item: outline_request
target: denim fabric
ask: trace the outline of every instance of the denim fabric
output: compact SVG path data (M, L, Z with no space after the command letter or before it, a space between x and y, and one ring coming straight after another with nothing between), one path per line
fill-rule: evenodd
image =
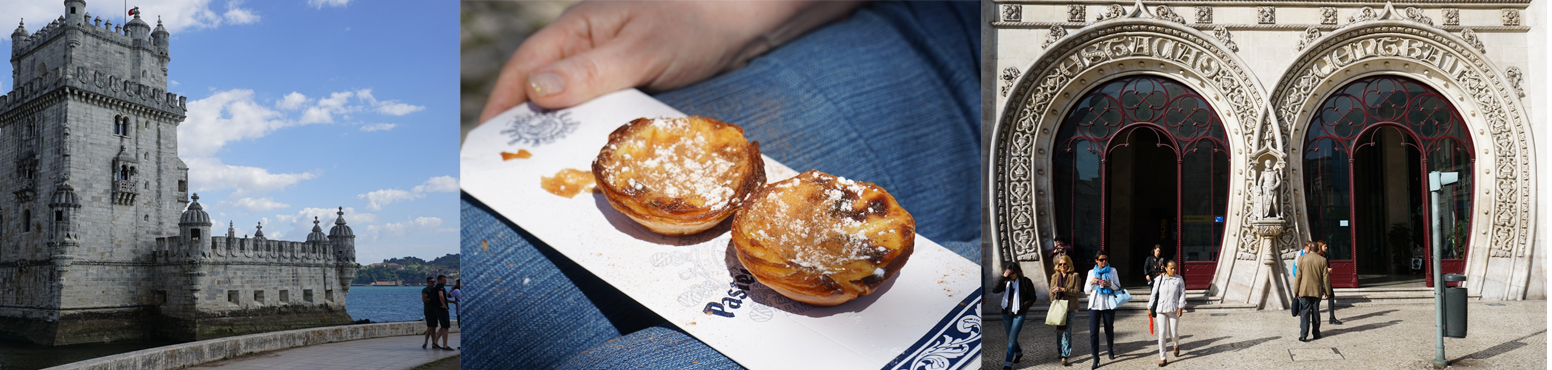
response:
M1107 350L1110 355L1114 356L1114 338L1113 326L1115 314L1115 310L1089 310L1089 323L1091 352L1095 363L1099 363L1100 359L1099 354L1099 338L1100 328L1103 327L1107 341Z
M611 340L581 352L558 367L564 369L680 369L703 368L738 368L737 364L706 345L685 333L672 328L659 326L645 329Z
M821 28L750 62L745 68L679 90L662 93L657 98L687 114L712 117L744 126L747 137L761 142L762 152L797 170L815 169L884 187L915 217L918 232L972 261L979 261L979 10L976 2L942 3L885 3L871 3L844 21ZM462 265L471 317L462 326L463 340L479 344L464 351L460 366L477 369L538 369L625 366L683 368L687 358L695 367L738 368L738 364L683 333L664 328L668 322L467 195L462 197Z
M1018 342L1018 336L1024 325L1027 314L1015 315L1009 315L1006 313L1002 313L1003 322L1005 327L1005 331L1008 335L1004 366L1012 366L1015 355L1022 356L1023 352L1021 346Z
M1069 325L1065 325L1065 330L1059 332L1059 349L1060 357L1065 358L1071 357L1071 340L1074 324L1072 326L1069 318Z

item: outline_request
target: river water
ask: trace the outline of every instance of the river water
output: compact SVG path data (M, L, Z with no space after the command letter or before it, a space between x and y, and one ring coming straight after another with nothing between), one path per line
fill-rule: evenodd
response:
M88 359L178 343L174 341L144 340L96 344L85 344L54 347L0 340L0 370L34 370ZM354 320L368 319L375 323L383 322L423 320L422 305L419 292L424 287L375 287L357 286L350 289L347 299L347 311Z

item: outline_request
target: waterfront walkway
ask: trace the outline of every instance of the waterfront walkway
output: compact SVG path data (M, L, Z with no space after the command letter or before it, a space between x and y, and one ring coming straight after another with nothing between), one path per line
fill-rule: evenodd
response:
M1297 321L1288 311L1213 311L1187 312L1180 323L1181 357L1170 356L1167 369L1431 369L1431 361L1435 356L1435 312L1432 304L1380 304L1351 307L1344 304L1336 312L1343 325L1327 325L1323 311L1322 339L1299 343ZM1452 369L1544 369L1547 365L1547 308L1545 300L1469 303L1468 337L1463 339L1445 338L1445 353ZM1116 360L1109 360L1102 349L1101 369L1131 369L1156 368L1159 358L1155 336L1148 334L1146 311L1123 310L1116 313ZM1044 325L1044 315L1030 314L1018 338L1026 356L1014 368L1060 369L1054 328ZM999 314L985 316L983 347L983 369L1001 369L1008 339ZM1076 316L1070 369L1088 368L1092 362L1086 310ZM988 304L996 304L997 299L987 299Z
M447 357L459 355L461 351L436 350L419 348L424 340L422 335L366 339L324 344L260 353L195 366L188 369L216 369L223 370L268 369L277 370L300 369L384 370L397 369L409 369ZM460 333L450 333L448 344L454 348L460 347Z

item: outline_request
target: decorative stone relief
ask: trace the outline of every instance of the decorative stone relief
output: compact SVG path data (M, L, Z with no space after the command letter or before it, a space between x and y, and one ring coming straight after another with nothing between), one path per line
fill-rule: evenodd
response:
M1484 44L1480 40L1474 31L1468 28L1463 30L1461 36L1468 44L1480 52L1486 53Z
M1049 205L1051 193L1037 194L1036 185L1042 176L1034 168L1038 142L1050 140L1064 113L1059 110L1070 97L1063 97L1064 90L1084 84L1078 74L1102 66L1108 71L1118 60L1138 58L1170 63L1199 82L1204 94L1218 94L1224 103L1215 107L1227 125L1234 122L1241 126L1225 128L1251 131L1257 125L1256 118L1264 109L1265 95L1248 68L1220 43L1214 43L1178 26L1126 23L1116 26L1089 27L1068 36L1068 40L1052 47L1023 72L1035 75L1021 77L1009 93L1005 112L997 120L998 141L992 144L995 157L992 196L989 200L998 232L993 237L1001 249L1023 261L1040 259L1041 248L1036 230L1049 230L1054 226L1049 216L1036 217L1041 208ZM1243 194L1232 200L1232 204L1249 207ZM1249 224L1235 220L1227 226L1235 230ZM1247 208L1233 213L1247 217L1251 211ZM1244 242L1253 245L1254 239Z
M1404 14L1405 18L1421 23L1433 26L1431 18L1426 16L1420 8L1414 7L1408 7L1404 9Z
M1515 9L1503 9L1501 15L1502 26L1518 26L1521 24L1521 20L1519 10Z
M1066 29L1056 25L1052 25L1046 39L1042 44L1042 49L1049 47L1067 35Z
M1210 6L1196 6L1196 24L1211 24L1213 21L1213 8Z
M1455 8L1443 8L1444 20L1444 26L1459 26L1459 9Z
M1238 52L1239 50L1236 43L1232 40L1232 36L1225 27L1220 25L1215 27L1213 30L1213 34L1215 39L1231 51Z
M1096 19L1096 22L1101 21L1118 18L1122 16L1126 13L1125 9L1121 6L1116 4L1112 4L1106 8L1104 12L1099 15Z
M1522 87L1523 75L1520 68L1511 66L1506 69L1506 77L1511 86L1513 86L1517 93L1518 97L1523 98L1525 94Z
M1369 21L1377 19L1377 14L1371 7L1363 7L1356 11L1348 20L1349 24Z
M1021 5L1015 4L1006 4L1002 6L1002 20L1006 22L1022 22L1022 12Z
M1297 45L1297 50L1301 51L1311 44L1316 40L1321 37L1321 33L1319 29L1315 27L1309 27L1304 33Z
M1068 22L1085 22L1086 18L1086 6L1081 4L1068 5Z
M1014 67L1007 67L1001 71L1000 79L1006 84L1001 89L1001 95L1006 96L1020 75L1020 71Z
M1323 7L1320 8L1321 14L1321 24L1326 25L1333 25L1337 24L1338 18L1338 13L1335 7Z
M1154 11L1155 16L1159 19L1178 23L1182 24L1186 24L1186 20L1181 16L1175 13L1170 7L1163 5L1158 5Z
M1491 213L1489 235L1478 238L1471 245L1486 249L1490 256L1496 258L1523 255L1529 247L1529 227L1535 220L1529 215L1534 204L1531 182L1537 177L1531 164L1530 125L1509 82L1501 78L1490 68L1493 63L1468 50L1479 46L1461 44L1434 29L1387 25L1351 29L1314 46L1291 64L1289 73L1281 78L1271 101L1279 105L1275 111L1287 132L1303 118L1301 110L1317 90L1334 88L1324 83L1345 68L1376 58L1404 59L1438 72L1440 77L1462 90L1461 99L1467 99L1475 111L1472 128L1488 131L1491 142L1484 152L1492 154L1491 180L1482 186L1475 196L1486 201L1481 210ZM1510 291L1509 296L1524 294Z
M1258 8L1258 23L1263 24L1276 24L1275 11L1275 7L1269 6L1263 6Z

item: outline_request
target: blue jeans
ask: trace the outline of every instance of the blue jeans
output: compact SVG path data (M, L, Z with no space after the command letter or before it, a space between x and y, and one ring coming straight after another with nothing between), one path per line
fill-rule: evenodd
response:
M1112 357L1114 354L1114 339L1113 326L1115 314L1115 310L1090 310L1089 315L1090 341L1093 360L1096 365L1099 361L1099 334L1101 326L1104 330L1107 341L1107 351Z
M1002 313L1003 322L1005 327L1005 331L1008 335L1007 342L1007 347L1004 366L1011 366L1015 355L1022 356L1023 352L1021 347L1018 342L1018 336L1023 326L1028 312L1024 314L1016 315L1010 315L1006 313Z
M889 191L917 222L917 232L972 261L980 261L979 162L980 136L979 3L884 3L869 4L842 22L828 25L751 61L748 66L683 89L662 93L656 98L687 114L708 116L743 126L749 139L760 141L762 152L799 171L815 168L837 176L876 183ZM471 368L739 368L736 363L687 334L468 195L462 196L462 272L471 287L465 299L472 316L462 326L463 341L481 343L462 353L461 365Z
M1065 330L1059 332L1059 349L1060 357L1065 358L1071 357L1071 339L1074 325L1072 325L1071 320L1072 312L1069 313L1068 325L1065 325Z

